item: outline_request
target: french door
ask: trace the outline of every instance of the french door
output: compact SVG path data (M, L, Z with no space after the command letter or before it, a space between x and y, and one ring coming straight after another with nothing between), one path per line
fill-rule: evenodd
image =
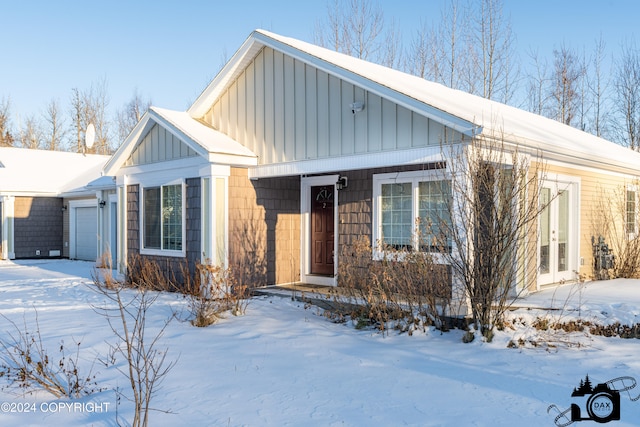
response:
M541 189L540 198L540 204L542 208L539 218L538 271L538 285L558 283L574 279L577 268L577 217L578 213L577 204L577 184L573 182L545 181Z

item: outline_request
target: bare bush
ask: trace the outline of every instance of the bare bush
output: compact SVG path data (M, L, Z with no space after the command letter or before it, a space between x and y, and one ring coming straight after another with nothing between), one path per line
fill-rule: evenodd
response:
M451 298L451 289L449 285L448 270L445 266L434 263L430 255L423 252L408 252L387 248L379 259L372 259L372 248L367 237L362 237L343 250L338 270L339 290L336 296L344 301L343 307L349 307L349 314L356 322L357 328L373 324L383 331L389 328L389 323L393 321L396 328L410 333L417 328L433 325L442 330L446 330L447 326L445 319Z
M0 377L6 378L10 385L29 391L40 388L59 398L63 397L76 398L102 391L98 386L91 367L86 372L79 366L81 341L74 342L74 349L69 353L62 340L56 353L47 349L43 343L36 311L35 332L32 331L25 320L22 328L5 316L2 316L13 326L14 332L7 332L8 339L0 338L0 347L2 347L0 370Z
M609 277L628 278L640 278L640 234L638 229L640 225L636 220L637 198L638 193L635 189L640 187L640 183L636 180L629 185L625 184L610 188L598 187L597 195L594 199L594 206L591 216L592 235L598 237L602 236L615 256L615 261L612 271L607 272ZM594 271L594 277L599 277L598 272Z
M133 397L129 399L134 405L133 427L147 426L149 421L149 412L156 409L151 407L152 398L156 395L163 379L175 365L175 361L166 360L168 348L159 348L160 342L165 330L172 318L167 319L157 332L150 333L147 327L147 315L160 294L150 289L151 283L130 283L137 288L132 290L128 285L114 280L108 273L103 279L95 271L93 277L95 289L116 307L94 307L94 310L106 318L117 340L115 344L110 344L112 356L121 355L126 361L126 368L118 368L120 372L128 378ZM156 269L148 263L141 264L142 271L149 271L156 275Z
M216 322L224 312L230 311L234 315L241 315L245 313L248 302L249 292L247 286L238 284L233 275L231 270L218 266L196 263L195 274L184 272L183 276L187 278L183 289L188 301L188 308L192 316L191 323L198 327L206 327Z
M450 181L451 195L448 199L446 213L447 218L441 218L435 228L438 247L451 249L441 251L445 263L451 266L454 283L459 283L465 295L476 328L487 341L491 341L494 328L503 322L503 315L515 297L533 283L537 274L531 260L535 260L536 244L535 232L539 215L547 205L541 202L540 193L541 183L546 173L537 153L522 153L518 147L505 142L504 135L497 131L494 135L475 137L466 147L443 147L443 154L451 160L443 171L443 179Z

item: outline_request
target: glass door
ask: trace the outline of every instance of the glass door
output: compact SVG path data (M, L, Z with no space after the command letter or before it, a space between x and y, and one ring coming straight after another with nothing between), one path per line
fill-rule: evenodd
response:
M538 271L538 285L543 285L563 282L575 278L574 271L576 267L574 260L577 252L577 232L575 228L577 224L577 209L572 202L576 192L574 183L553 183L545 182L540 194L540 204L542 208L539 219Z

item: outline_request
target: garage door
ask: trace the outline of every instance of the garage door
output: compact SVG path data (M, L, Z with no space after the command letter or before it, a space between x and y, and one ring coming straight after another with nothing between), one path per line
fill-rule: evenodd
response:
M75 239L76 259L95 261L97 258L97 207L78 207L76 210Z

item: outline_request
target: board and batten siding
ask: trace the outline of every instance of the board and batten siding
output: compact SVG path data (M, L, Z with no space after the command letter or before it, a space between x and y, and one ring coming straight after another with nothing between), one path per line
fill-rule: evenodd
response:
M126 161L125 166L141 165L178 159L197 156L197 153L169 131L157 124L151 128L147 134L134 150Z
M445 135L444 126L393 102L266 46L217 100L203 118L205 122L239 142L257 154L260 164L268 164L415 148L441 144ZM355 101L364 102L364 111L353 114L350 105ZM461 135L452 135L452 131L447 129L447 139L461 140Z

